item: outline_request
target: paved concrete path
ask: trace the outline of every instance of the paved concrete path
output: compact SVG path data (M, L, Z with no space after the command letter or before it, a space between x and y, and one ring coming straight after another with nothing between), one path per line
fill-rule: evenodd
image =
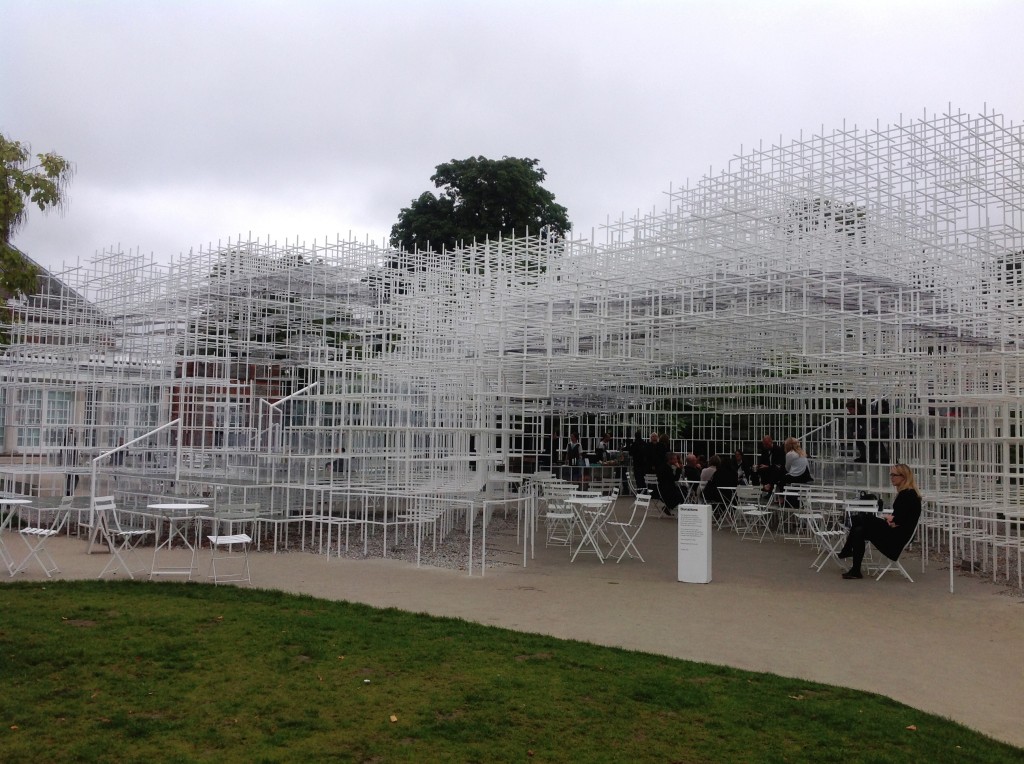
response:
M486 624L834 684L880 693L922 710L948 717L1000 740L1024 747L1024 598L982 578L958 576L956 594L948 593L948 567L932 563L923 574L918 557L904 560L916 583L891 574L880 580L843 581L835 565L818 574L808 567L815 553L793 542L745 542L728 532L714 532L713 582L704 586L676 581L675 521L652 516L638 544L647 562L601 563L590 555L570 564L565 548L539 548L524 569L511 532L492 538L494 566L483 575L416 566L398 560L347 560L300 552L252 555L254 586L464 619ZM68 579L95 577L109 560L106 554L86 555L83 540L60 538L51 541L51 551ZM42 580L43 574L36 565L18 579ZM205 574L209 552L203 551L199 571ZM7 534L9 548L21 543Z

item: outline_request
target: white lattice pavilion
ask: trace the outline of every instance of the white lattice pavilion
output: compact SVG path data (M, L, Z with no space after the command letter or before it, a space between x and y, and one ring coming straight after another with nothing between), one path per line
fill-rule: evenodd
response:
M781 145L765 145L731 159L725 171L669 193L665 211L609 225L604 243L573 239L555 244L531 237L485 242L444 254L403 253L351 240L282 245L240 239L162 264L147 256L112 249L45 279L43 293L18 303L1 364L0 421L4 435L3 476L7 490L60 495L67 471L81 471L87 491L92 469L128 503L176 492L293 508L315 501L332 462L336 490L360 495L473 497L499 471L529 471L575 427L588 445L605 429L620 443L636 430L669 432L678 450L752 451L763 433L802 437L824 482L859 481L866 488L886 487L885 464L856 465L845 401L863 400L872 416L872 449L913 466L926 492L955 487L1018 503L1021 481L1024 264L1024 133L995 112L975 115L950 112L889 125L838 130Z

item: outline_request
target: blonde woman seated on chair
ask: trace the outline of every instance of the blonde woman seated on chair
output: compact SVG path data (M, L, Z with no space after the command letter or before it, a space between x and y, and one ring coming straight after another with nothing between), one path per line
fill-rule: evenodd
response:
M890 479L897 491L893 504L892 514L881 518L869 513L857 513L853 516L852 525L845 544L838 554L841 559L852 558L852 568L841 575L845 579L863 579L861 565L865 551L865 545L868 540L884 555L891 560L896 560L914 533L922 512L922 501L912 472L906 464L898 464L890 468Z

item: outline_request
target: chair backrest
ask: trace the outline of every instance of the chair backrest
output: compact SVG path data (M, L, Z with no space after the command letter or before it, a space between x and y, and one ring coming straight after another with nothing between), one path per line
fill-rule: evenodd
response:
M114 495L107 496L95 497L92 502L90 517L90 524L93 525L97 522L98 515L103 515L108 528L112 531L120 531L121 529Z
M637 495L633 503L630 516L625 524L629 527L634 528L637 533L646 520L651 503L652 497L648 490Z
M632 507L631 515L628 521L628 525L633 525L638 514L646 516L651 505L652 497L650 491L645 489L636 495ZM644 521L640 520L641 524Z
M862 510L867 509L873 512L881 511L882 507L877 499L869 499L865 500L861 499L845 500L842 507L847 510Z
M575 485L567 482L547 483L544 488L544 492L542 497L548 510L554 510L561 511L567 508L564 500L576 494L577 489Z
M740 504L759 504L763 493L760 486L738 486L735 491L735 501Z
M251 502L249 503L225 504L220 504L214 509L214 514L217 519L243 519L254 518L259 514L261 507L260 502Z

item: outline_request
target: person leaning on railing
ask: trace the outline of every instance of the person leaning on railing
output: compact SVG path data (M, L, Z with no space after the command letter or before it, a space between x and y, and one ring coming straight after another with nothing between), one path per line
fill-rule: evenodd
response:
M853 516L851 528L846 541L837 556L842 559L852 558L852 568L841 575L845 579L863 579L861 567L867 541L871 542L880 552L890 559L896 560L913 534L921 515L922 503L913 473L906 464L896 464L890 470L890 479L897 491L893 504L892 514L881 518L869 513L857 513Z

